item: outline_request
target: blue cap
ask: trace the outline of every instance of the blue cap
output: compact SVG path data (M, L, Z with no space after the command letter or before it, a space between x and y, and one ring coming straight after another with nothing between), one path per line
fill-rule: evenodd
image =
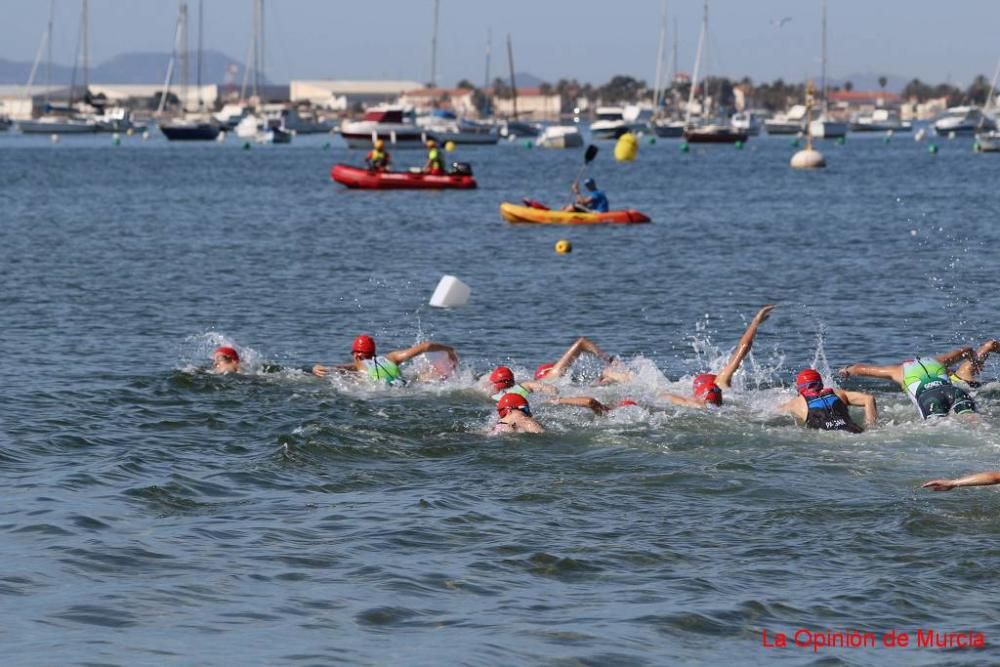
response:
M583 185L587 188L591 190L596 190L596 181L592 178L588 178L583 181Z

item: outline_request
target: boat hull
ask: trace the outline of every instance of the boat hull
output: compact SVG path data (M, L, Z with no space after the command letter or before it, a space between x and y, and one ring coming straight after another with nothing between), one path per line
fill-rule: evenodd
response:
M686 130L683 135L687 143L712 144L733 144L737 142L746 142L750 136L745 132L729 129L717 131Z
M473 189L477 187L475 179L470 175L449 174L437 175L409 172L376 172L338 163L331 168L331 179L353 189L372 189L376 190L395 189Z
M168 140L175 141L212 141L217 139L222 130L218 124L207 124L189 125L161 125L160 130Z
M92 134L97 132L97 124L86 121L58 121L54 122L34 121L18 121L18 129L24 134Z
M814 120L809 125L809 133L813 138L830 139L836 139L845 137L848 131L848 127L847 123L834 121Z
M501 217L508 222L513 223L547 224L552 225L582 225L605 224L638 224L651 222L650 218L641 212L631 209L610 211L606 213L591 213L571 212L541 209L504 202L500 206Z
M662 138L682 138L684 135L684 127L683 123L657 123L655 122L651 124L657 137Z

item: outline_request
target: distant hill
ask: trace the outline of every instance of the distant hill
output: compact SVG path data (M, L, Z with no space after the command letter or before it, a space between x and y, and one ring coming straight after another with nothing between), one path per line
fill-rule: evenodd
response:
M163 82L170 57L169 53L143 52L123 53L91 68L89 79L92 83L125 84L155 84ZM203 52L202 79L203 83L234 83L238 85L242 82L244 67L242 63L221 52L208 50ZM0 59L0 84L25 84L30 74L32 63ZM72 81L73 67L54 63L52 67L52 84L57 85L67 85ZM189 81L193 84L197 81L196 53L190 53ZM36 85L44 85L47 75L45 63L41 63L35 77ZM175 85L180 83L179 61L175 67L173 79ZM81 81L82 73L77 71L77 84Z

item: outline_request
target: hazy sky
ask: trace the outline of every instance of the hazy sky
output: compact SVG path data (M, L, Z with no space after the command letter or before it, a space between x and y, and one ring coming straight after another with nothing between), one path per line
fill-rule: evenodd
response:
M516 69L553 81L563 75L600 84L620 72L653 82L662 0L511 0L488 2L477 0L441 0L437 80L448 86L465 77L478 84L484 79L488 30L493 34L492 74L506 74L505 34L512 34ZM991 76L1000 52L995 28L1000 24L1000 0L828 0L828 71L833 78L862 72L967 84L976 73ZM434 0L265 0L268 77L273 80L321 78L388 78L429 80ZM818 75L820 46L820 0L713 0L710 4L709 75L750 76L757 81L780 77L796 80ZM98 63L125 51L169 51L172 45L177 3L170 0L90 0L92 62ZM48 0L0 0L0 58L32 61L47 20ZM244 60L251 37L251 0L205 0L205 46ZM701 0L668 1L668 39L677 23L679 71L692 70L702 7ZM56 0L54 60L67 64L72 62L80 14L80 0ZM192 23L197 15L197 0L189 0ZM771 20L792 17L779 30Z

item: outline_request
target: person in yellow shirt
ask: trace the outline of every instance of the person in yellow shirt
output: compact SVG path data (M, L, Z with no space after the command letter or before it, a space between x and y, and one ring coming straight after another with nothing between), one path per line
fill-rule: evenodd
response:
M391 163L391 156L385 149L384 139L376 139L372 150L367 153L366 160L369 171L387 171Z
M428 139L426 143L428 151L428 158L423 170L424 173L436 175L442 175L446 173L444 160L440 150L437 146L437 142L433 139Z

